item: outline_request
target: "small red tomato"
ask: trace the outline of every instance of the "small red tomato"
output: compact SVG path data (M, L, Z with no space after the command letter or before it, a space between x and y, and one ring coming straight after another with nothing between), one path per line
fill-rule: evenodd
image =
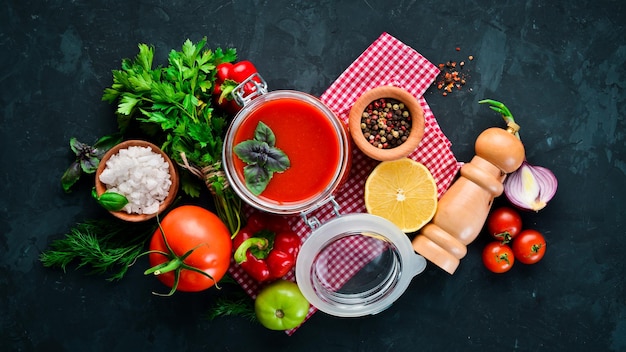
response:
M515 256L519 261L525 264L533 264L538 262L544 257L546 249L546 242L544 236L536 230L526 229L521 232L514 240L512 244L512 248Z
M482 253L482 261L487 269L495 273L503 273L509 271L513 265L515 260L512 249L506 244L497 241L493 241L485 247Z
M490 235L495 239L504 243L508 243L522 231L522 221L518 212L511 208L507 207L501 207L494 210L489 214L487 221L487 228Z

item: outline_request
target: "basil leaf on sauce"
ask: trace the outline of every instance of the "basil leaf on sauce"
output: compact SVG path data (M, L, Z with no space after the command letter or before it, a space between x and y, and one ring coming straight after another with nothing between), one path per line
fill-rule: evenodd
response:
M234 152L241 160L247 164L244 168L244 178L246 183L246 187L254 194L258 196L265 190L272 177L274 172L282 172L286 170L291 166L288 156L281 150L275 147L276 137L272 130L264 122L259 122L255 130L254 139L241 142L234 147Z

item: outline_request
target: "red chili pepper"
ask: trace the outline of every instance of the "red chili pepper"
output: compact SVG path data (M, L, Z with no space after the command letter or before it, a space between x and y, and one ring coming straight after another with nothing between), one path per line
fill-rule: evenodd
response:
M218 106L228 113L233 115L237 113L241 108L234 99L231 93L241 83L257 72L256 67L249 61L241 61L235 64L229 63L223 63L218 65L216 69L216 79L213 92L214 97ZM254 84L250 82L244 86L244 94L251 94L255 89ZM259 79L255 77L254 80L260 83Z
M253 214L249 218L246 226L240 230L233 240L233 248L235 248L234 259L252 278L259 282L269 281L281 278L285 275L294 267L301 244L301 239L290 227L286 220L282 217L266 214Z

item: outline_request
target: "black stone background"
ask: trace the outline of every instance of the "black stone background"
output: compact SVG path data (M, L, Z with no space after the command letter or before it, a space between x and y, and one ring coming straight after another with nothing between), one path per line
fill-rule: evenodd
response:
M0 106L3 112L0 127L1 182L0 215L0 350L9 351L273 351L626 351L626 318L624 212L626 169L625 150L626 10L623 0L577 1L429 1L260 1L256 0L196 1L7 0L0 5ZM106 215L91 199L87 182L69 195L60 190L60 175L73 159L67 143L72 136L88 142L115 130L112 107L101 101L102 91L111 84L111 69L118 69L122 58L136 56L138 42L155 45L157 62L164 63L169 50L207 35L210 47L237 47L240 58L254 61L272 89L293 89L319 95L381 32L388 32L436 63L464 59L470 76L464 89L445 97L433 86L424 94L459 160L470 161L475 138L484 128L502 124L499 116L476 102L487 97L505 102L521 124L529 162L553 169L561 184L556 197L542 212L523 214L525 226L543 231L549 242L545 260L534 266L517 265L506 275L496 276L484 270L479 256L485 239L475 241L453 277L430 264L393 306L378 315L349 320L317 313L291 337L240 318L225 318L210 322L204 317L216 293L178 294L168 300L149 294L163 287L154 279L141 275L148 262L140 261L121 282L110 283L100 276L89 276L82 270L46 269L37 261L41 251L78 221ZM199 203L209 206L206 193Z

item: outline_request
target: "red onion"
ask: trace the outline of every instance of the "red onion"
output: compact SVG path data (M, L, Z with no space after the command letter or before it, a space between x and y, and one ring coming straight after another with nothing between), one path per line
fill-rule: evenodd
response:
M524 161L520 167L515 171L508 175L504 183L504 193L511 203L516 206L523 209L537 211L543 209L555 194L558 186L558 182L555 176L549 169L539 166L533 166Z

